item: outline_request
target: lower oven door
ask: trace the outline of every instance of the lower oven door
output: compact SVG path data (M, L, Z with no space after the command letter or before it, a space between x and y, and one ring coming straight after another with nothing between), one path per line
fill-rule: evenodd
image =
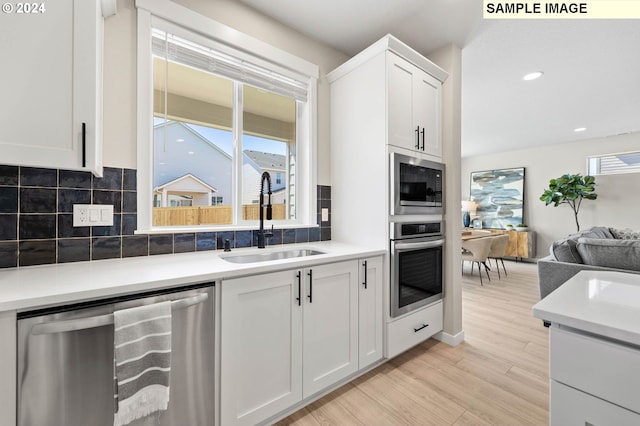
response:
M443 262L444 240L440 237L425 237L391 241L391 300L390 313L391 317L396 317L429 304L442 298L443 292Z

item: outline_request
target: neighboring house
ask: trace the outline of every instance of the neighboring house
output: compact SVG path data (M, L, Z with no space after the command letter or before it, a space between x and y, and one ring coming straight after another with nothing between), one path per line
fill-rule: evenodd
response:
M243 187L243 204L254 204L259 202L260 184L260 180L263 172L269 172L271 179L272 196L271 198L272 204L281 204L286 202L286 156L283 155L250 150L243 150L243 176L245 180ZM265 195L267 191L266 185L264 189Z
M216 195L217 190L191 174L186 175L160 186L154 188L154 207L161 207L199 206L209 206L217 203L211 203Z
M231 200L232 184L232 167L231 157L217 146L214 141L210 141L183 123L173 121L166 124L161 124L154 127L154 194L161 188L165 188L171 183L183 185L189 183L191 190L196 181L200 183L199 190L204 192L204 188L212 188L217 201L206 205L226 203ZM178 197L179 193L174 190L173 195ZM188 176L192 177L190 179L179 181ZM187 190L184 195L190 196Z
M174 121L154 126L154 206L203 205L227 204L231 200L232 184L232 157L218 147L215 143L183 123ZM265 171L270 172L272 187L272 204L286 203L287 168L286 156L245 149L243 153L243 183L242 204L256 204L259 199L261 174ZM209 203L205 204L203 200L208 193Z

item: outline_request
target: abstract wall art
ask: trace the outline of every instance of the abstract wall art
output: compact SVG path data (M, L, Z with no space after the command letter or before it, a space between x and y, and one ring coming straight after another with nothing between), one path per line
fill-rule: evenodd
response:
M471 174L470 197L477 205L475 218L482 219L482 228L496 228L503 229L509 224L514 226L523 223L524 203L524 188L525 168L515 168L501 169L473 172Z

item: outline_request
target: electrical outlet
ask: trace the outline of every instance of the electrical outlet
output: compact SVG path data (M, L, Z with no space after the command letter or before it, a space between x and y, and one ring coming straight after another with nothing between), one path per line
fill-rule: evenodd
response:
M99 226L113 226L113 205L89 205L75 204L73 207L73 226L76 227Z
M328 222L329 218L329 213L328 208L322 208L321 211L321 221L324 222Z

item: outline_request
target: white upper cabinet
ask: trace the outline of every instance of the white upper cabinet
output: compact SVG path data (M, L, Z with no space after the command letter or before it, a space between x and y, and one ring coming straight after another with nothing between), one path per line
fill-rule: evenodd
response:
M422 152L437 157L442 157L440 111L440 99L441 83L421 69L402 58L391 52L387 52L388 122L388 143L408 150Z
M0 73L0 162L6 164L91 171L98 175L102 175L102 64L103 20L101 0L57 0L53 2L33 3L14 3L12 13L3 13L2 31L12 37L0 37L0 49L4 58ZM112 0L104 4L112 8Z

